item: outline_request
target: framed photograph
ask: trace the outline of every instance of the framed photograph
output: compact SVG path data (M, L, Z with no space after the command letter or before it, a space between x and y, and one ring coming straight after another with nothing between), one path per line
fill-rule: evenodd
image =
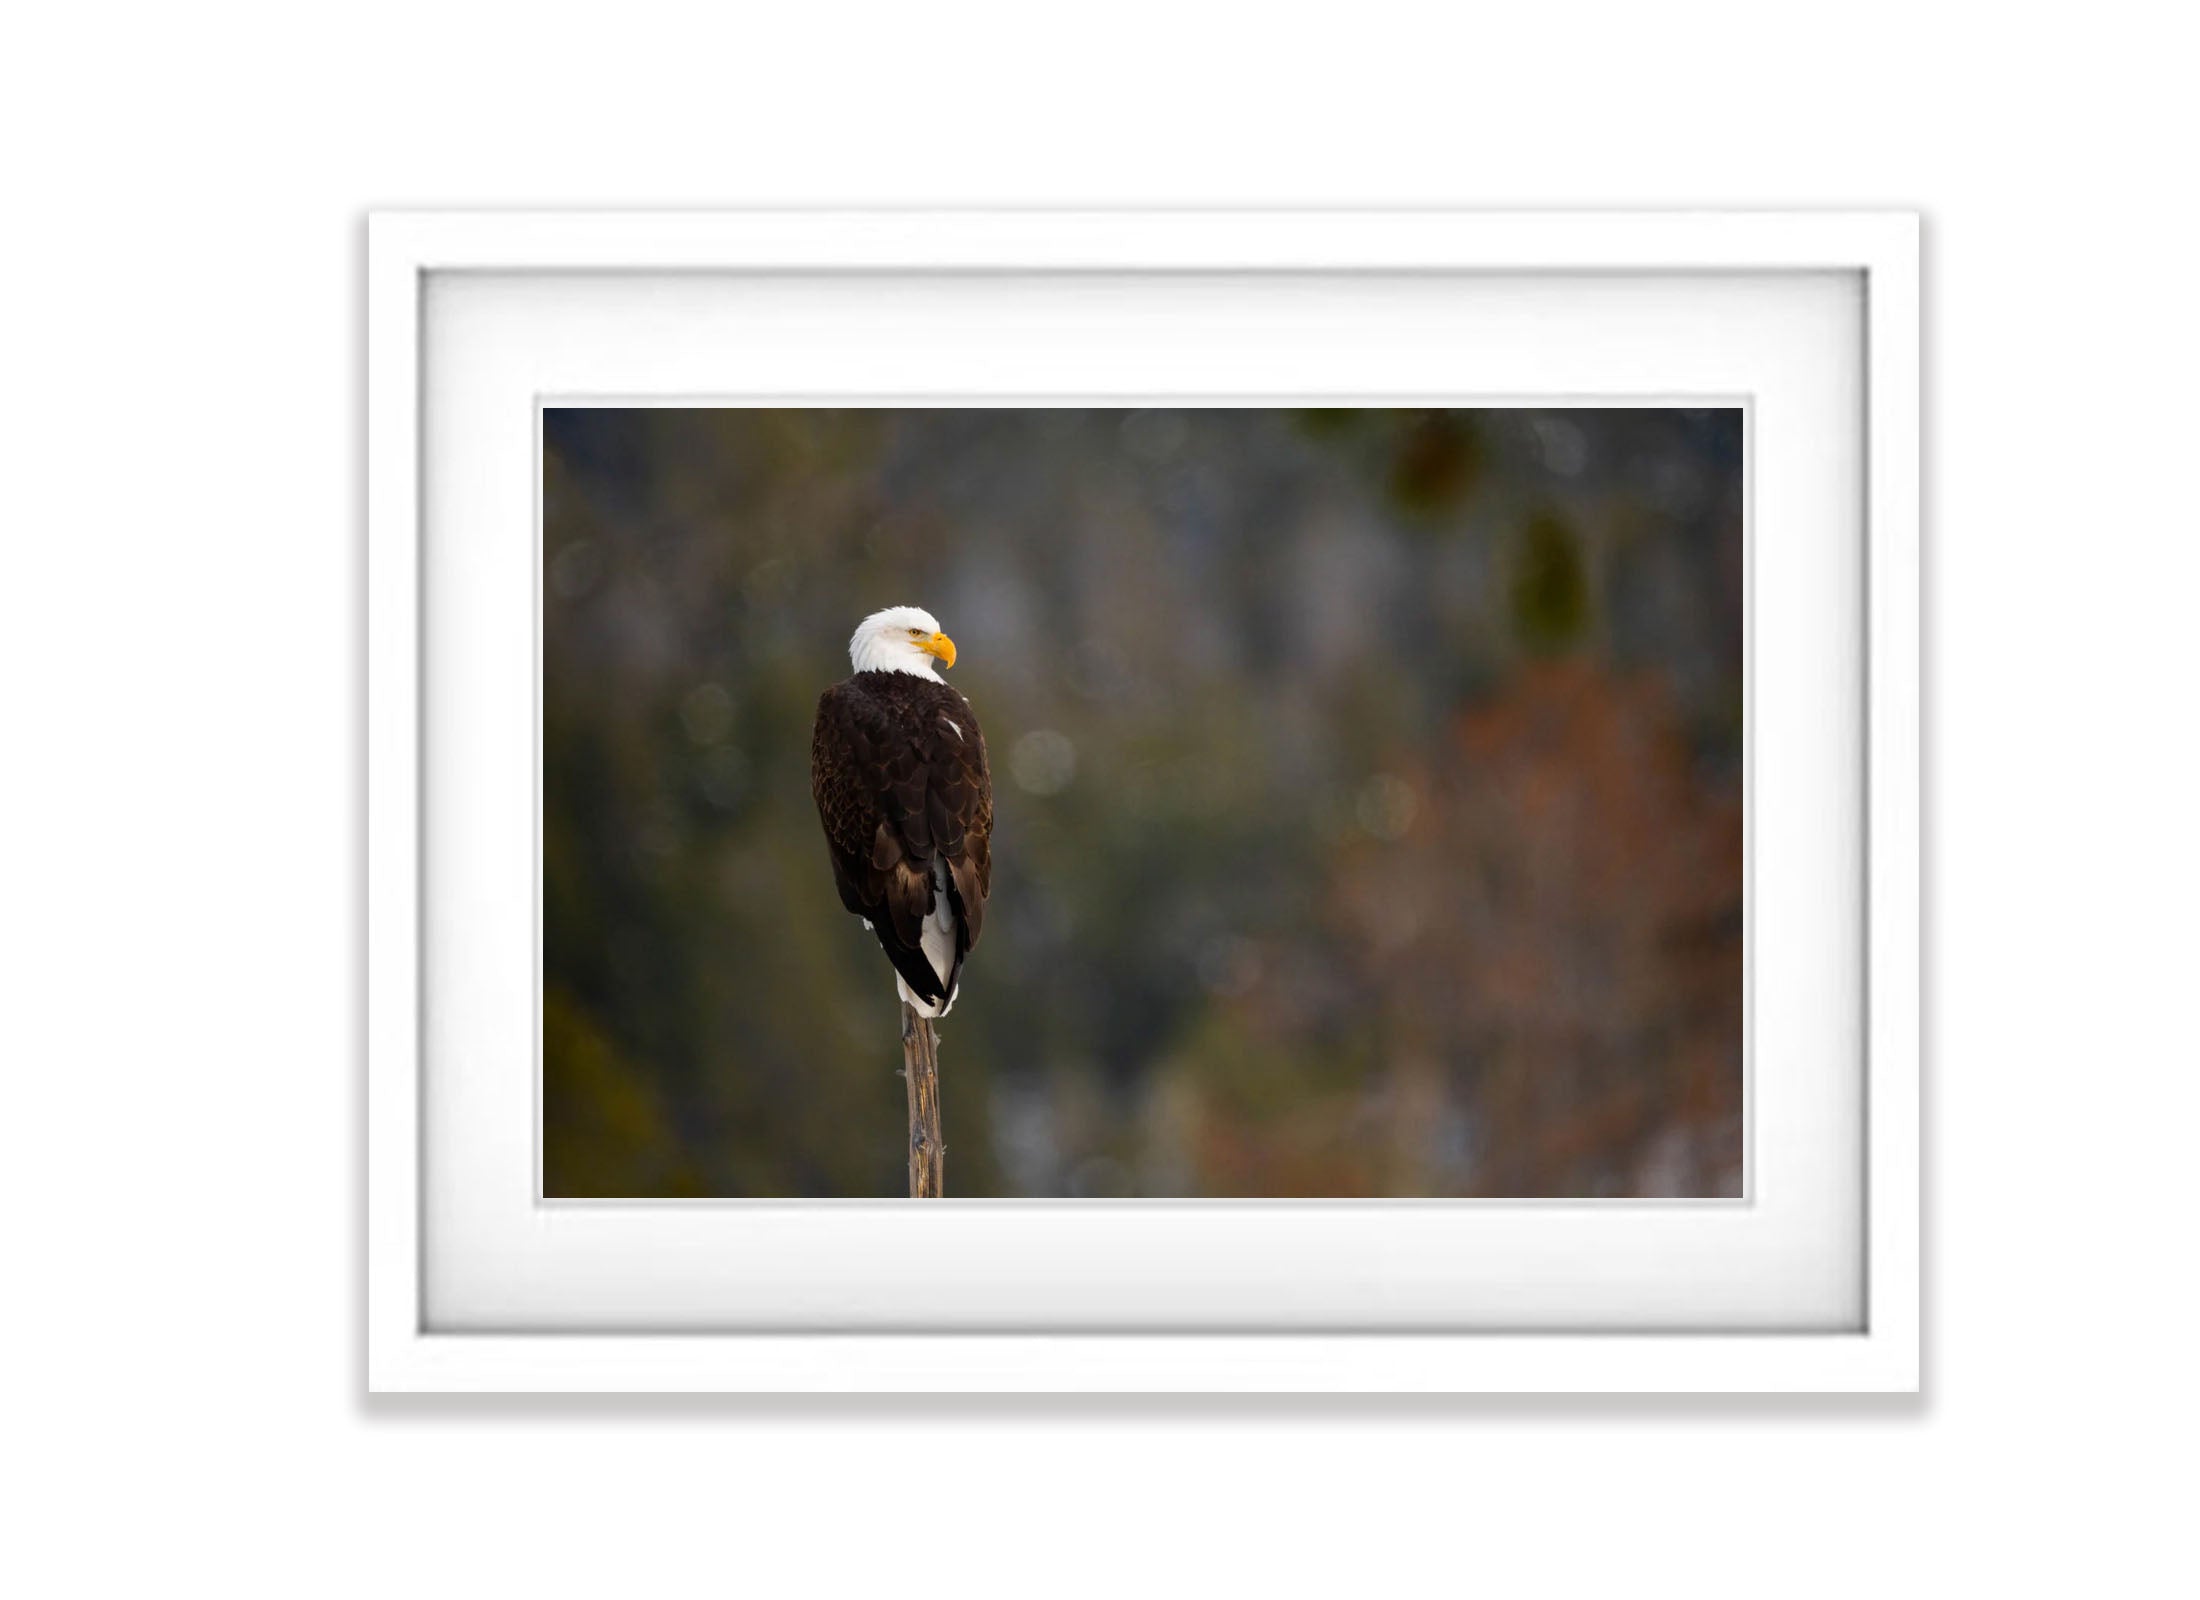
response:
M1060 213L378 214L368 228L370 562L368 1376L374 1390L1915 1390L1919 1381L1917 223L1899 214Z

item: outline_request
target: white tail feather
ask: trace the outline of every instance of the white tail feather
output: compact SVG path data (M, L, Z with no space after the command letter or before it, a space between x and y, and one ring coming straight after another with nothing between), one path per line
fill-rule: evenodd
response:
M944 1000L936 1008L913 993L897 972L895 981L899 996L922 1016L929 1018L944 1016L957 998L953 989L948 987L953 972L956 942L956 921L949 889L949 874L945 863L936 859L933 865L933 909L923 922L920 935L920 947L929 965L947 990Z

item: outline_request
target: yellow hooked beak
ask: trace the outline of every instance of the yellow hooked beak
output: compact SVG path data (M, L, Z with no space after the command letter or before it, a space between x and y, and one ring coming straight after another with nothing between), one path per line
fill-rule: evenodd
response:
M933 633L928 640L920 641L918 647L927 654L937 658L944 667L953 667L956 659L956 647L952 639L943 633Z

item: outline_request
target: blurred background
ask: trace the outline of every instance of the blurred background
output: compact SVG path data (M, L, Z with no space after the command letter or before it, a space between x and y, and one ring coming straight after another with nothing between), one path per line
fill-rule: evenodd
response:
M809 731L819 691L849 674L845 641L863 615L892 603L928 607L960 647L949 681L970 698L986 732L996 792L993 899L940 1048L951 1196L1663 1196L1740 1194L1743 1140L1743 433L1739 410L550 410L545 413L544 1168L550 1196L889 1196L906 1193L906 1111L892 970L837 897L808 786Z

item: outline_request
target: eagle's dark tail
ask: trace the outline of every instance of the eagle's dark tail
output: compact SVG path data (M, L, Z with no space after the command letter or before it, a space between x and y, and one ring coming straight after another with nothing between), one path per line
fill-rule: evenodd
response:
M873 926L873 931L894 968L908 988L930 1005L943 1008L950 997L921 948L899 942L889 924L881 923Z

